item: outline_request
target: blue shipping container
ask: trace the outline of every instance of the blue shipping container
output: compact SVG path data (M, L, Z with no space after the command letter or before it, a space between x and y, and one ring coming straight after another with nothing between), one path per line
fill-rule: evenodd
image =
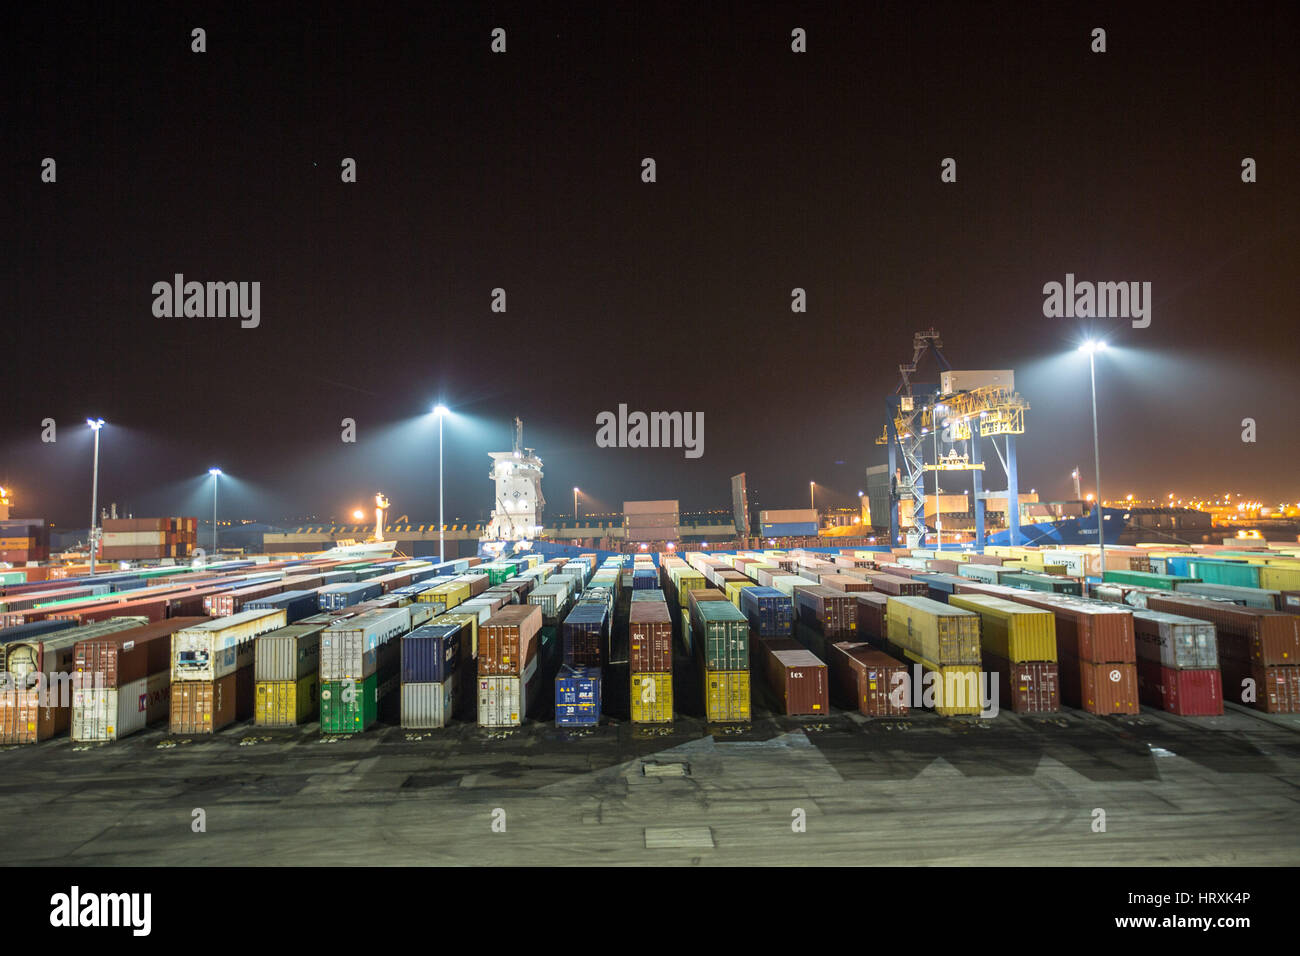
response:
M601 673L599 668L589 667L573 667L565 665L561 668L555 680L555 709L557 726L594 726L599 723L601 704Z
M793 602L790 597L778 590L770 587L757 586L741 588L741 608L748 619L753 630L758 636L769 637L791 636L794 618Z
M438 624L434 623L421 626L401 639L401 682L406 683L441 683L449 679L456 668L461 655L462 624Z
M352 584L340 584L323 587L317 591L320 610L333 610L348 607L358 603L380 597L383 593L380 585L360 581Z
M658 587L659 582L657 573L651 569L638 569L633 572L633 590L653 589Z
M285 609L287 623L292 624L319 611L318 593L314 589L290 591L257 599L244 605L244 610L261 609Z
M813 522L788 522L784 523L770 523L761 525L761 534L768 537L805 536L815 536L817 532L817 525Z

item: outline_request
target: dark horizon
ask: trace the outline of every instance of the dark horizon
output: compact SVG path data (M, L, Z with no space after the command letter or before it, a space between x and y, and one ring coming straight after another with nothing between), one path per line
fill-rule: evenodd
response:
M808 480L818 481L819 506L851 505L885 450L873 444L916 331L936 327L956 369L1012 369L1030 409L1019 445L1021 489L1070 498L1073 467L1094 485L1087 360L1073 351L1083 336L1105 334L1116 349L1097 363L1102 485L1106 498L1244 494L1271 502L1299 500L1300 434L1287 403L1300 361L1293 283L1300 270L1297 8L1278 2L1241 12L1222 4L1157 4L1097 11L945 4L865 11L764 3L737 20L728 9L495 6L491 9L112 11L90 6L19 10L4 42L15 78L5 89L8 253L2 271L9 340L0 483L15 490L15 514L84 527L90 507L90 416L103 416L99 500L139 514L211 514L210 466L222 466L221 515L345 514L384 490L397 516L437 518L437 434L428 409L445 401L446 518L491 508L487 452L510 449L513 416L545 463L548 514L572 512L572 486L583 488L582 509L617 511L624 499L678 498L684 511L728 507L730 476L742 471L762 508L806 507ZM1043 285L1078 280L1151 282L1151 326L1045 318ZM704 413L704 451L596 448L596 415L619 407ZM193 281L260 281L260 326L243 330L237 318L155 318L153 286L180 273ZM807 30L808 53L790 52L791 28ZM190 52L192 27L207 29L207 53ZM507 29L507 53L489 51L492 28ZM1107 29L1107 53L1089 51L1094 26ZM357 159L357 183L340 182L342 158ZM57 159L57 183L41 183L42 158ZM957 159L957 182L940 182L942 158ZM793 288L807 290L808 313L791 313ZM642 158L657 160L657 183L641 182ZM1242 157L1257 161L1258 182L1241 181ZM340 441L342 419L356 420L357 443ZM493 289L506 289L507 313L491 312ZM1257 442L1242 442L1242 419L1256 420ZM57 421L57 442L40 441L44 419ZM984 486L1006 487L994 463Z

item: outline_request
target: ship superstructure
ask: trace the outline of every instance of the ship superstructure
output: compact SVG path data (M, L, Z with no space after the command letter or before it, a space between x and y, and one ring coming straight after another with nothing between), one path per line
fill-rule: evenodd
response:
M530 541L540 534L545 501L542 491L543 462L531 449L522 446L522 421L516 416L513 449L508 452L490 452L489 457L494 461L488 477L495 483L494 507L483 541L486 547L489 542L500 542L503 549L519 542Z

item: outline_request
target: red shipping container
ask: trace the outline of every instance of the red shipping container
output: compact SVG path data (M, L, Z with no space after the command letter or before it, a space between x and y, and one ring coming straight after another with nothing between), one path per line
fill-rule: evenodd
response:
M859 636L878 642L887 641L887 610L888 594L874 592L856 593Z
M1013 662L985 653L983 666L986 672L997 673L1002 702L999 706L1006 707L1016 713L1051 713L1060 711L1059 666L1056 662Z
M1011 588L1009 598L1019 603L1053 612L1056 618L1056 633L1060 655L1100 663L1132 663L1137 661L1134 625L1131 609L1117 605L1086 604L1066 597Z
M171 636L175 631L211 620L205 616L174 618L127 631L80 641L75 645L73 656L73 671L80 674L100 674L102 686L106 688L116 688L156 673L169 671L171 659Z
M797 618L805 624L819 627L827 637L847 637L856 635L857 625L857 596L823 585L810 585L794 587L794 607Z
M1232 658L1221 658L1220 665L1224 698L1269 713L1300 713L1300 667L1263 667Z
M636 601L631 603L629 613L629 668L631 673L652 672L664 673L672 671L673 630L671 617L667 604L651 601Z
M1218 716L1224 714L1222 679L1218 669L1176 669L1165 667L1157 661L1144 659L1137 663L1140 702L1181 716Z
M842 706L854 709L867 716L899 716L907 714L910 697L910 671L906 664L865 643L855 642L840 642L830 646L827 661L831 684L836 701Z
M478 650L478 676L519 676L537 651L537 636L542 626L542 610L540 606L529 604L511 604L505 606L479 627Z
M928 596L928 585L922 581L913 581L906 577L901 577L893 574L876 572L871 574L871 581L874 591L895 596Z

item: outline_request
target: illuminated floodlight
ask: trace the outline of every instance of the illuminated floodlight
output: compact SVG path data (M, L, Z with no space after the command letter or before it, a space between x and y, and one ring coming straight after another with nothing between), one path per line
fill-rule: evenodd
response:
M102 418L91 419L87 418L86 423L92 430L97 431L106 423Z

